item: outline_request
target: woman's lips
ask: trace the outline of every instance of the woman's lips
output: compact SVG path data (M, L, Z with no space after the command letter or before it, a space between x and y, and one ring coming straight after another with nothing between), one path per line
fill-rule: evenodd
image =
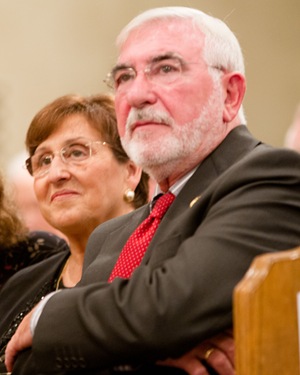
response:
M77 195L79 194L75 191L71 190L61 190L63 191L58 191L51 195L51 202L55 200L56 199L57 199L69 196Z

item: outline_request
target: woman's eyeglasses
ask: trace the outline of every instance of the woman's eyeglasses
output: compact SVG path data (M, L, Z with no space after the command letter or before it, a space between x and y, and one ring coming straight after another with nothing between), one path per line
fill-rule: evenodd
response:
M92 141L87 143L72 143L62 148L58 151L54 152L37 152L25 161L25 165L29 173L34 177L41 177L47 174L51 167L54 158L58 155L65 164L72 165L79 165L91 157L95 152L94 145L109 146L106 142L96 141Z

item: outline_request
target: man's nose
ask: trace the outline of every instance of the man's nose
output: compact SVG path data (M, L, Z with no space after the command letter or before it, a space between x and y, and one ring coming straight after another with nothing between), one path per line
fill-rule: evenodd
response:
M138 108L142 107L146 105L153 104L155 103L157 99L155 93L153 89L154 87L151 81L144 72L140 72L131 83L127 89L125 94L128 102L130 106Z

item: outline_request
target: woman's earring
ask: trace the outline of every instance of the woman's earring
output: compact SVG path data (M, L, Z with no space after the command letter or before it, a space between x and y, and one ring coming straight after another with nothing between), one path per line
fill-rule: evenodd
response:
M126 189L123 195L123 198L126 203L130 203L134 200L135 196L135 192L129 188L127 189Z

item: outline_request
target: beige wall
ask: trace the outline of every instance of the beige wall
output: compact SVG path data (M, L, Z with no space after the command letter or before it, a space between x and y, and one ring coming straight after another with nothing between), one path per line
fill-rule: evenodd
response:
M151 7L170 5L192 6L203 10L226 21L241 42L245 57L248 86L245 102L245 108L250 130L264 141L277 146L281 146L286 129L290 123L297 104L300 100L300 0L184 0L178 1L154 0L0 0L0 44L1 48L0 67L0 165L4 169L8 161L13 155L22 149L27 126L34 115L41 107L58 96L69 93L91 94L107 89L101 81L115 60L114 39L120 29L136 14Z

